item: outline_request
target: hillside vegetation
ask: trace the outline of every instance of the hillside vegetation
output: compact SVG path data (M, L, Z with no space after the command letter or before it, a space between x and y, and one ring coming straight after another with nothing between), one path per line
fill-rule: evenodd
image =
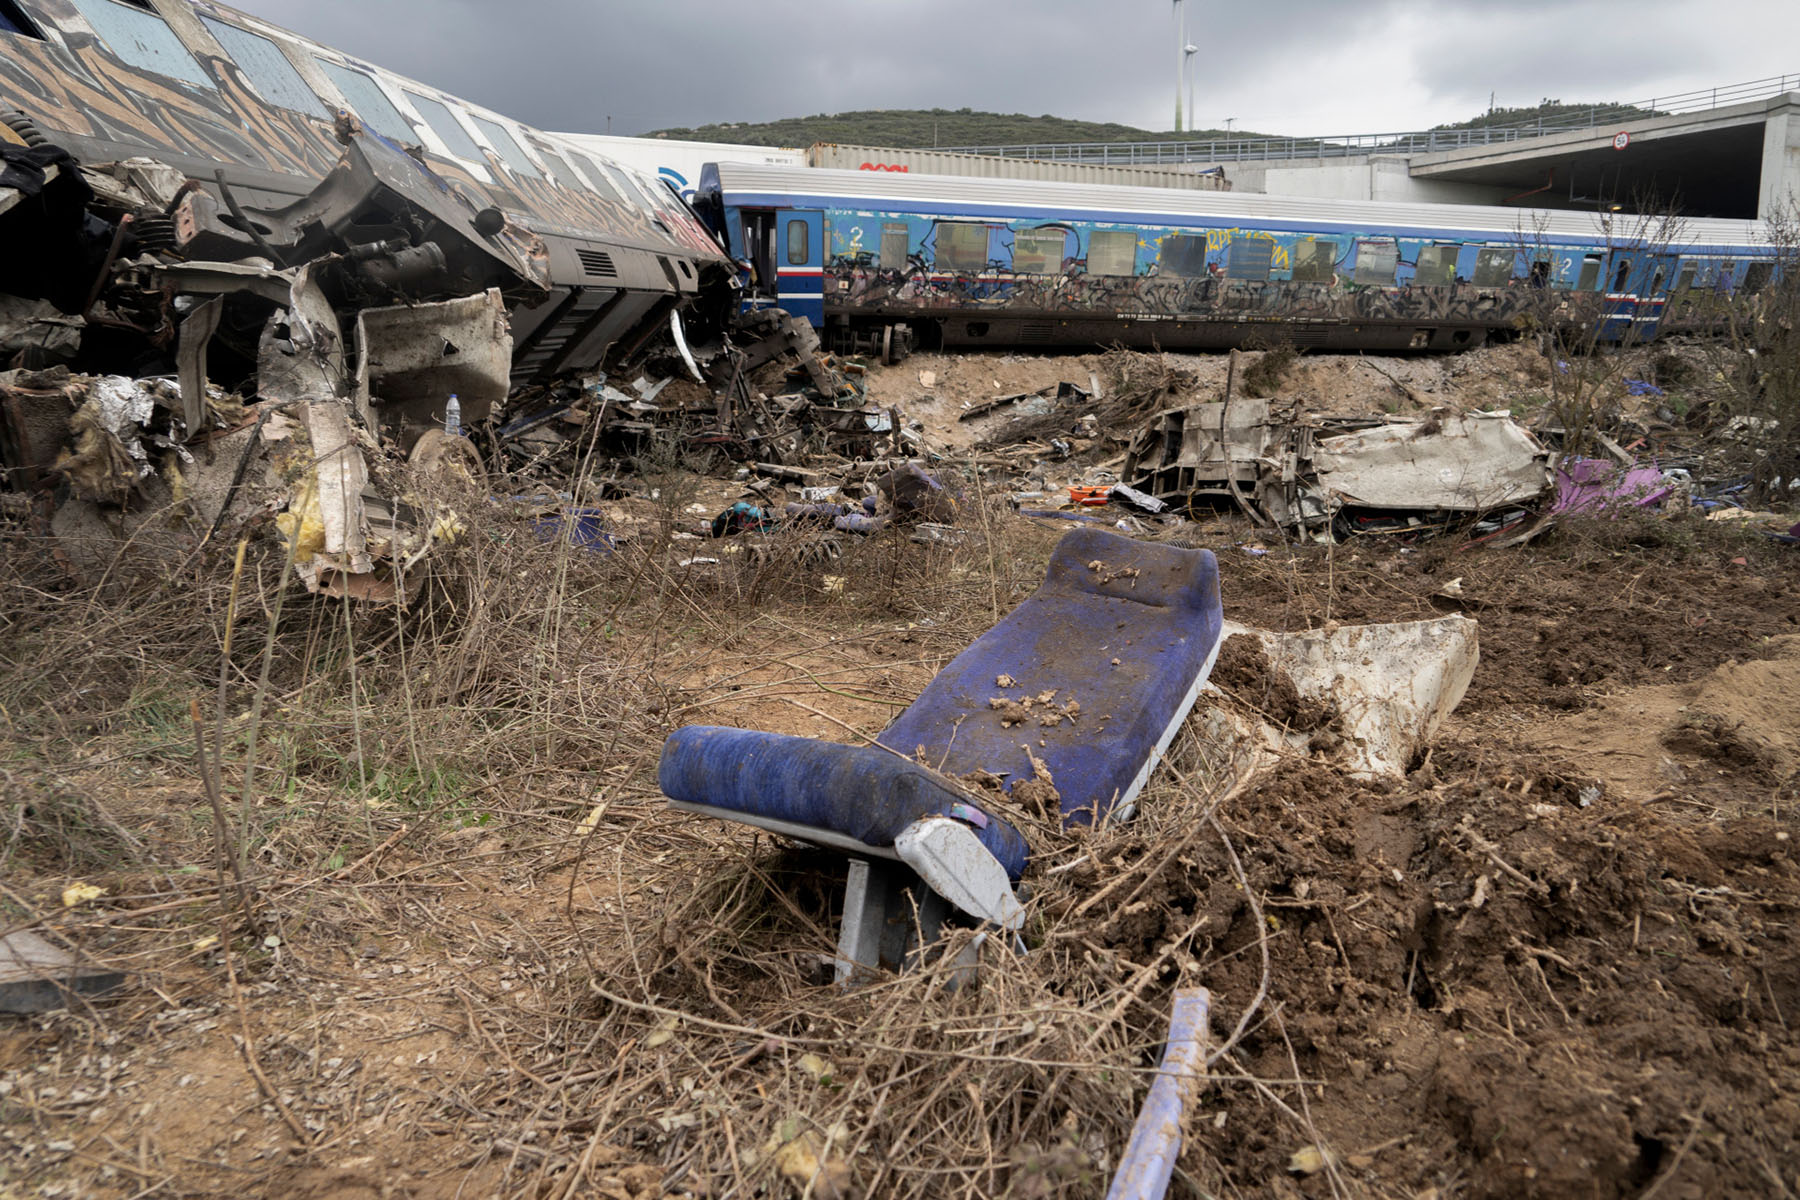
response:
M1591 102L1569 103L1547 97L1539 105L1519 107L1498 107L1474 118L1432 126L1440 130L1500 127L1528 124L1541 120L1547 125L1563 125L1587 120L1592 116L1603 120L1639 119L1666 114L1638 106L1613 102Z
M722 123L656 130L642 136L698 141L801 148L820 142L904 148L922 148L979 145L1036 145L1072 142L1117 142L1163 140L1217 140L1291 136L1240 130L1154 131L1116 123L1091 122L1046 115L1004 114L961 109L917 109L868 110L790 118L758 123ZM1502 107L1469 119L1435 125L1436 130L1523 124L1538 120L1561 123L1582 117L1597 107L1609 120L1656 115L1642 108L1608 102L1570 103L1548 98L1538 105L1514 108ZM1331 129L1335 135L1357 130Z
M797 147L823 142L905 148L943 146L1128 141L1186 138L1208 139L1229 136L1222 129L1179 133L1146 130L1123 124L1082 121L1045 115L1004 114L963 109L870 110L792 118L760 123L725 123L654 131L644 136L711 142Z

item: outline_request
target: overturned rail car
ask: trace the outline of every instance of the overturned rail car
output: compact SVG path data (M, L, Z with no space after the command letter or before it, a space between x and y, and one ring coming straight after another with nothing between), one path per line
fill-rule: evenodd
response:
M513 384L598 366L639 346L714 287L729 288L730 268L710 234L670 190L639 171L414 80L404 78L235 10L201 0L0 0L0 138L16 145L59 146L84 165L154 159L192 180L164 213L142 214L112 249L115 259L148 248L222 261L252 254L282 265L327 222L366 280L415 301L498 288L510 318ZM19 255L0 251L0 292L51 294L56 285L32 274L70 268L67 254Z
M923 342L965 346L1118 344L1198 349L1281 343L1328 350L1456 350L1537 322L1592 322L1607 341L1654 338L1668 307L1680 308L1692 295L1757 291L1769 281L1774 255L1756 223L1470 206L1336 201L1298 197L718 163L706 167L695 206L744 266L748 304L777 304L820 325L829 340L867 343L905 326Z

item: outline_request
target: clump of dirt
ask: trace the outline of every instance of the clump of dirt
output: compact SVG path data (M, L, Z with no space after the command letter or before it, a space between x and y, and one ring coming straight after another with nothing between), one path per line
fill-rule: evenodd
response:
M1269 660L1260 640L1253 635L1236 634L1223 641L1210 681L1239 700L1251 706L1273 723L1295 732L1307 732L1324 729L1331 725L1338 715L1334 706L1324 698L1302 696L1288 673Z
M1299 352L1290 344L1283 344L1264 351L1245 369L1242 380L1244 395L1256 398L1268 398L1279 394L1291 368L1299 356Z

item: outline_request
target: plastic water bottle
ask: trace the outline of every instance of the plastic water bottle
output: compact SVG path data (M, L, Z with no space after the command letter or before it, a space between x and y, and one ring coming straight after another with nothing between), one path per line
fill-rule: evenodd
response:
M457 393L452 393L448 398L445 411L444 432L451 435L459 435L461 431L460 410L460 405Z

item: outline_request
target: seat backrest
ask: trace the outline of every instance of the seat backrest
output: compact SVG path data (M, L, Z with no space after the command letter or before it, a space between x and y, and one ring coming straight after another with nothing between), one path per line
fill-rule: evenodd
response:
M1065 823L1087 823L1132 797L1191 706L1217 655L1222 619L1216 561L1212 553L1144 542L1086 526L1064 535L1052 555L1044 583L1028 599L943 668L916 700L878 739L881 744L955 777L983 771L1002 777L1008 787L1035 777L1034 757L1045 766L1058 793Z

